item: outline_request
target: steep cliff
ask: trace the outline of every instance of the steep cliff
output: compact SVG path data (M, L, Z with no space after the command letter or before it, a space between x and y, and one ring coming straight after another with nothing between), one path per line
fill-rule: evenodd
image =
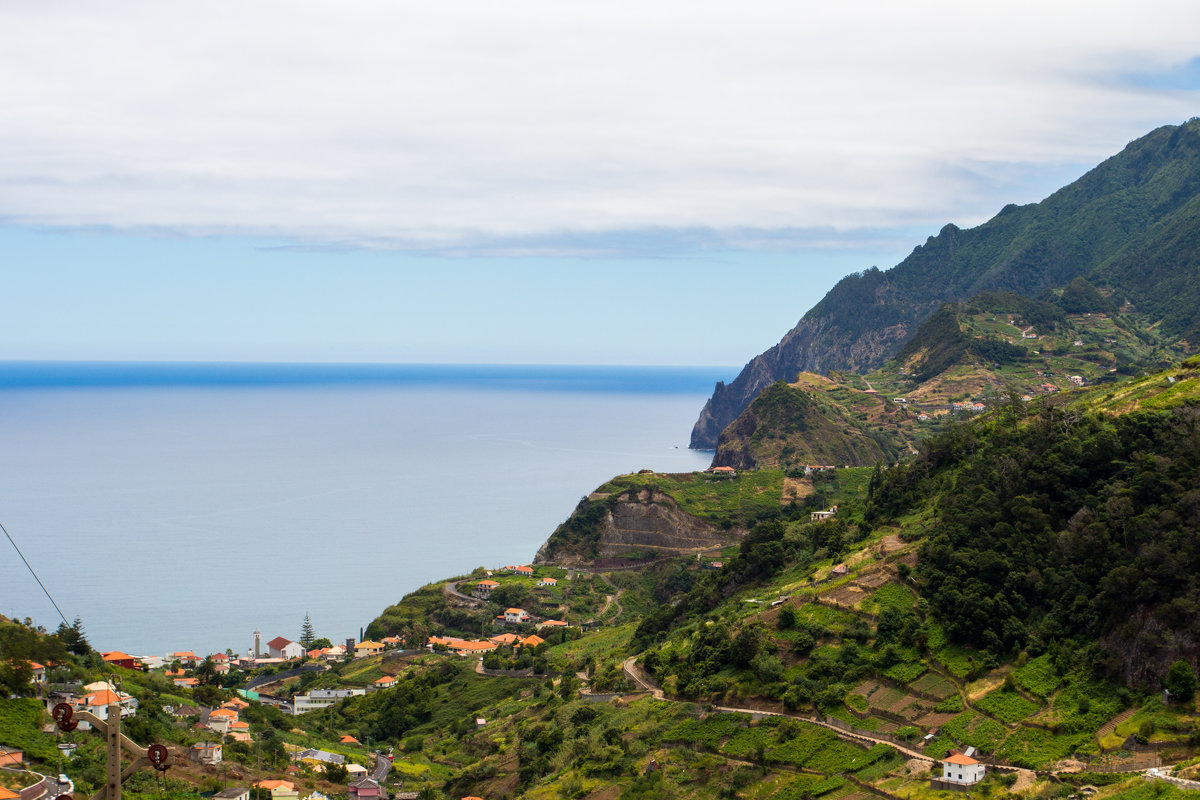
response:
M1200 339L1200 285L1193 276L1200 259L1200 119L1181 126L1165 126L1129 144L1123 151L1040 203L1023 206L1009 205L987 223L966 231L949 224L890 271L872 269L845 277L773 347L751 360L732 383L719 382L692 429L691 447L713 448L720 434L764 388L779 380L792 382L800 371L824 373L837 368L865 373L897 353L908 336L945 301L960 301L982 291L1007 291L1033 298L1080 275L1159 320L1175 340Z
M611 495L593 495L582 500L569 519L559 526L537 553L535 563L553 562L561 564L589 563L601 559L689 554L736 541L743 532L731 529L724 529L684 512L671 496L651 488L635 488Z

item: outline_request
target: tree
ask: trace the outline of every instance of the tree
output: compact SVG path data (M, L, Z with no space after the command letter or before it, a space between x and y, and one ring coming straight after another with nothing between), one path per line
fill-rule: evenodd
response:
M329 648L333 646L331 641L327 638L322 637L314 640L309 647L309 649L316 649Z
M1169 668L1164 684L1165 688L1169 691L1173 702L1178 703L1190 703L1199 687L1197 677L1193 669L1186 661L1177 660Z
M304 646L306 650L310 649L316 637L310 616L306 613L302 626L299 642Z
M86 637L81 619L77 616L69 627L65 622L59 624L55 634L64 644L69 652L76 655L86 655L93 651Z
M201 685L214 685L220 683L220 676L217 671L211 656L207 656L195 669L193 675Z

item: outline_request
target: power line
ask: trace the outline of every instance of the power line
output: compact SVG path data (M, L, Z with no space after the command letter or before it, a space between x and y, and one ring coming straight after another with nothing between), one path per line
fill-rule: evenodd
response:
M70 624L56 602L25 557L11 536L0 522L0 532L2 530L24 563L31 574L35 579L62 619L64 624L70 627Z

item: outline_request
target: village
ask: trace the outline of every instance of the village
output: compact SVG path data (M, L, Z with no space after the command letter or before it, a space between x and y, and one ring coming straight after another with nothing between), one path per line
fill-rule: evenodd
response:
M230 650L203 655L190 650L138 656L116 649L95 654L107 675L98 681L61 680L54 666L29 660L30 688L49 716L56 707L68 706L76 717L83 711L105 721L114 708L126 726L143 710L139 695L173 719L189 744L172 748L173 766L223 778L250 773L227 765L228 751L259 752L264 726L261 708L270 708L288 718L326 709L345 699L385 691L397 684L397 677L379 669L385 662L402 667L406 660L424 654L440 654L474 660L477 674L533 676L528 659L547 645L544 636L558 631L557 641L569 626L567 620L543 617L519 607L505 607L491 619L491 635L472 639L446 635L422 635L420 642L393 635L336 644L314 637L307 619L303 629L309 644L280 635L267 639L256 629L247 653L238 656ZM392 761L387 751L367 749L355 736L346 733L338 738L339 752L284 743L288 764L243 785L224 786L212 796L220 800L278 799L301 798L297 777L315 776L337 784L348 798L390 798L385 783ZM92 724L80 718L77 733L66 737L46 724L41 732L55 735L57 767L27 764L22 749L0 739L0 764L8 773L26 771L30 781L11 790L0 785L0 799L39 800L74 791L67 768ZM482 579L454 580L441 588L449 604L482 609L503 584L529 586L553 606L560 580L569 580L570 574L558 569L523 565L510 565L484 571ZM366 672L333 686L295 691L304 681L333 672L333 665L372 665ZM417 797L417 792L399 790L393 781L391 798ZM303 794L304 800L325 800L327 793L317 790ZM145 688L171 686L166 692L137 691L135 684ZM170 702L172 689L187 702Z

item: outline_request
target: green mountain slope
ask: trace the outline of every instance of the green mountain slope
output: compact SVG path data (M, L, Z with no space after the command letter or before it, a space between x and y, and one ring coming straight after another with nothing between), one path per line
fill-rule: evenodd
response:
M983 291L1008 291L1030 298L1082 276L1159 322L1164 338L1173 341L1192 341L1200 328L1200 280L1200 120L1160 128L1137 140L1075 182L1037 204L1008 206L987 223L966 231L950 224L886 273L875 268L844 278L776 345L750 361L731 384L718 383L692 431L692 447L715 447L720 432L767 386L779 380L791 381L800 371L827 373L832 370L869 371L897 353L919 324L947 301L960 301Z
M1165 345L1143 315L1121 309L1088 282L1078 277L1067 287L1048 293L1046 301L1032 300L1010 293L982 293L962 303L946 304L920 326L897 355L875 371L863 376L835 371L826 376L803 372L791 385L779 381L766 389L720 435L713 464L744 469L754 467L793 469L807 464L864 465L895 462L917 442L940 429L948 415L967 409L981 409L1014 395L1033 397L1086 385L1116 382L1142 369L1160 369L1179 356L1178 348Z

